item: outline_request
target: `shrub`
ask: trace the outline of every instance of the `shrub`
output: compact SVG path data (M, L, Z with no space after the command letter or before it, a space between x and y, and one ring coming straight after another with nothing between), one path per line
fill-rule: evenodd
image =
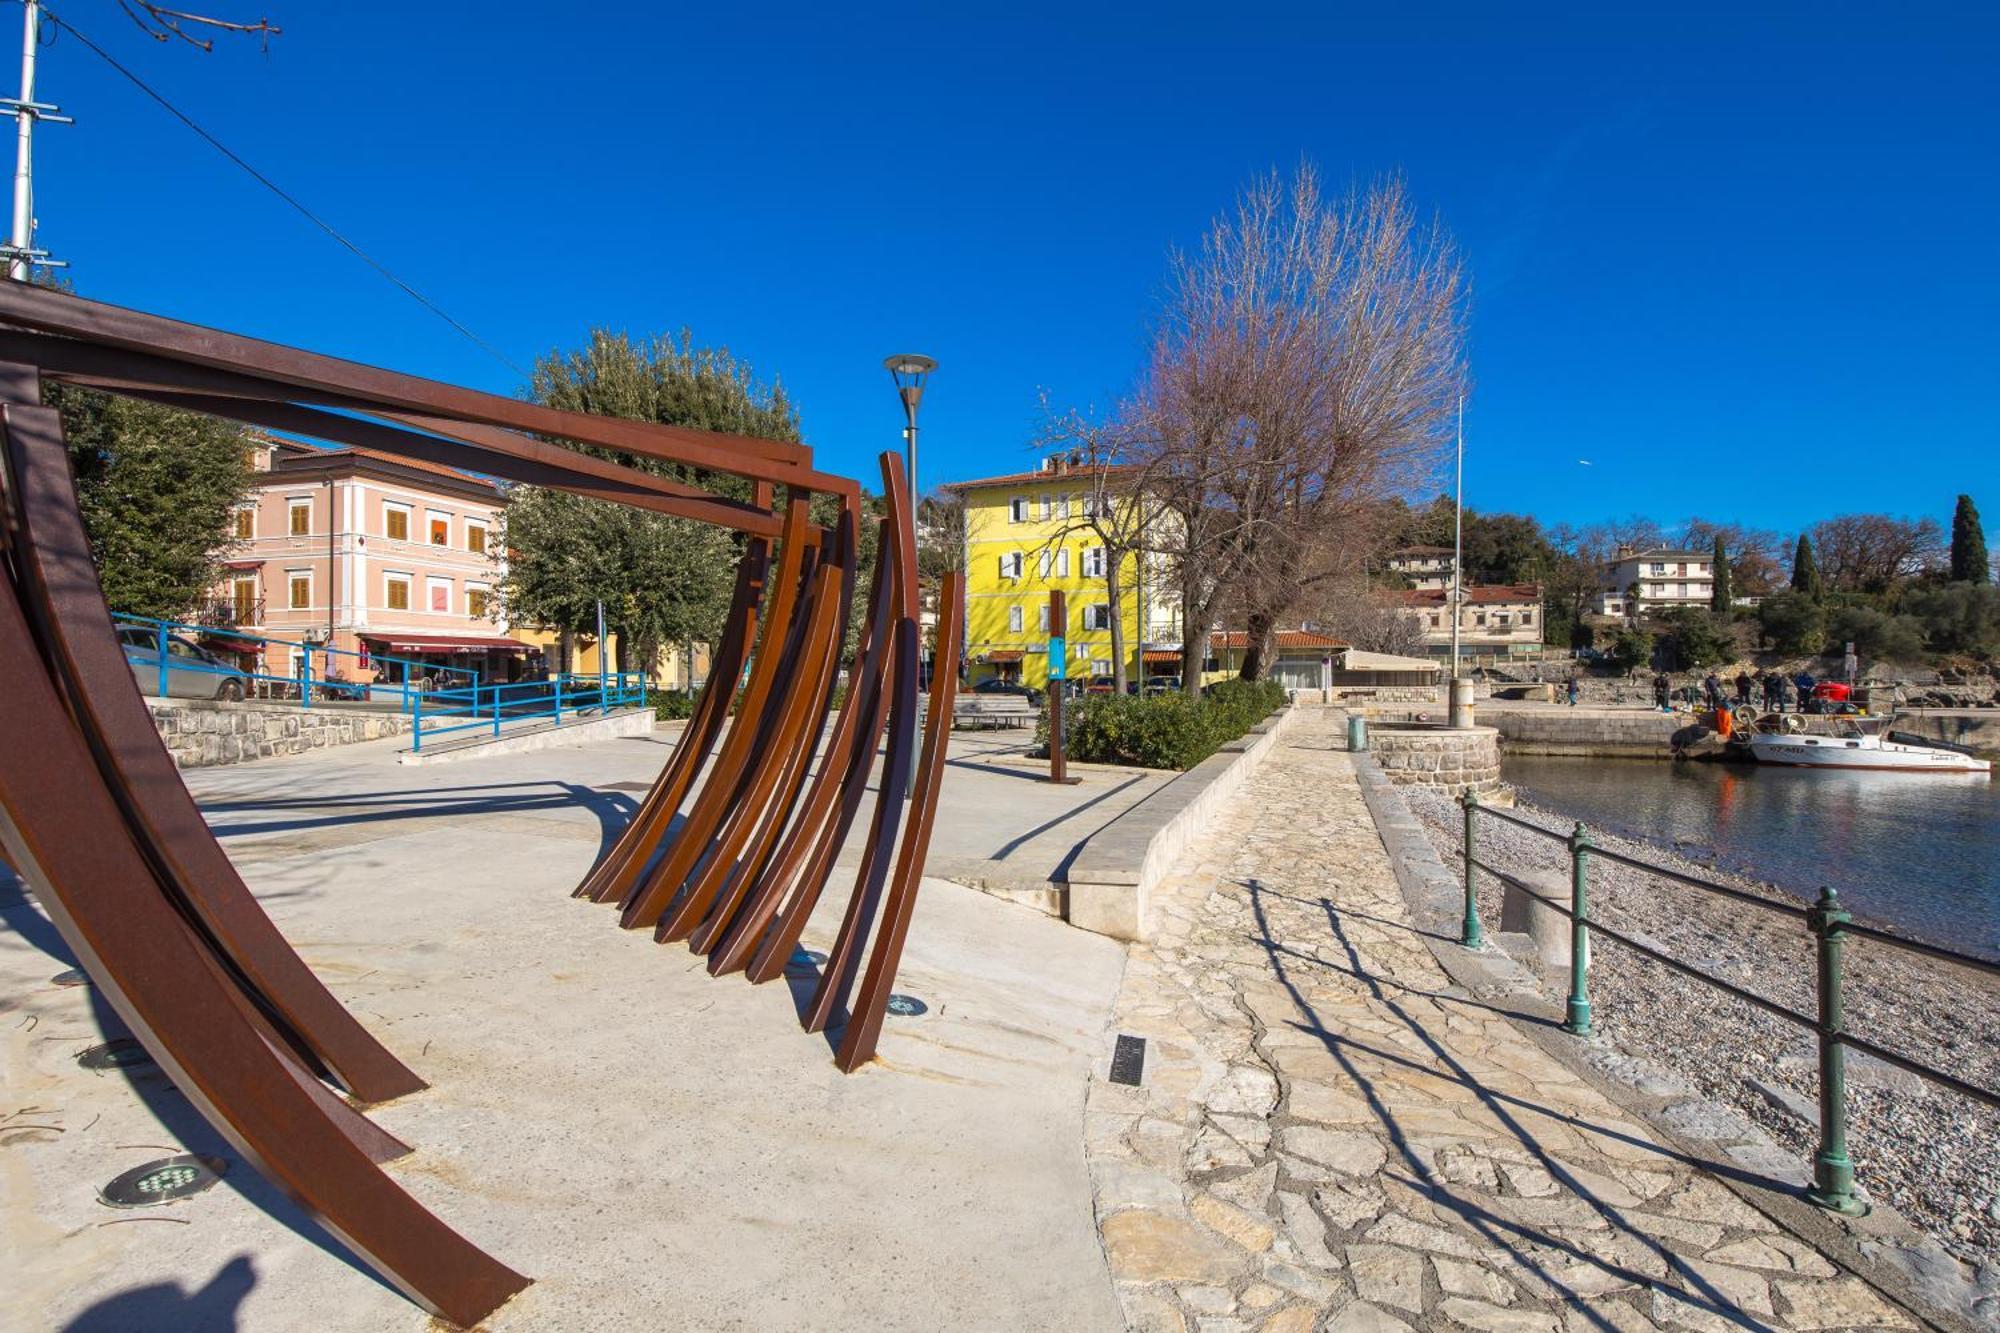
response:
M1192 697L1178 691L1151 697L1108 695L1088 696L1065 706L1066 754L1077 761L1187 770L1251 729L1285 703L1285 690L1274 682L1230 680L1218 683L1204 696ZM1045 709L1037 730L1037 742L1045 748L1048 742L1048 715Z
M659 691L652 696L656 719L662 721L683 720L692 716L696 698L693 693L681 691Z
M1670 612L1663 619L1676 661L1681 670L1697 670L1731 661L1735 654L1734 641L1717 622L1711 613L1683 606Z
M1915 592L1909 599L1908 608L1922 626L1927 643L1936 651L1989 658L2000 648L2000 589L1984 584L1961 582Z
M1913 616L1891 614L1866 606L1847 606L1834 611L1829 617L1827 654L1842 654L1846 642L1853 641L1858 655L1876 660L1905 661L1921 660L1924 649L1923 624Z
M1619 669L1629 673L1633 669L1651 662L1654 646L1654 642L1651 636L1639 630L1627 627L1619 629L1611 640L1608 650L1612 663Z
M1780 652L1788 654L1818 654L1826 645L1825 616L1822 605L1803 593L1783 592L1764 597L1756 612L1761 632L1770 645Z

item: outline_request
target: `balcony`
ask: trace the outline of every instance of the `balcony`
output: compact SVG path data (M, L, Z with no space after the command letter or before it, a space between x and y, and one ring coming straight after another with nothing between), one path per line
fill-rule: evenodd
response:
M264 624L264 598L252 598L227 598L210 600L199 605L189 617L191 623L214 627L228 627Z

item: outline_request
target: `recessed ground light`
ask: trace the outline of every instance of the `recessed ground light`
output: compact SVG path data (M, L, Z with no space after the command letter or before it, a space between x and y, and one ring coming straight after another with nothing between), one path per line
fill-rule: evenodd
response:
M916 1016L928 1012L928 1005L917 997L901 994L891 994L885 1005L886 1013L899 1016Z
M82 970L72 968L57 974L50 979L51 984L61 987L73 987L90 985L90 976Z
M100 1190L100 1202L112 1207L131 1208L160 1205L204 1191L213 1185L227 1171L227 1163L219 1157L185 1154L149 1162L120 1174Z
M78 1054L77 1061L83 1068L95 1070L122 1069L152 1063L152 1057L143 1045L134 1038L123 1037L90 1047Z

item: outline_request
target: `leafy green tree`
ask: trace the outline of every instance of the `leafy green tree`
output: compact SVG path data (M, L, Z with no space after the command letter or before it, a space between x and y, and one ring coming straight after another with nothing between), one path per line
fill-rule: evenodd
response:
M1791 580L1791 586L1793 590L1818 602L1823 600L1824 588L1815 560L1813 548L1809 535L1801 533L1796 544Z
M1906 602L1909 613L1921 624L1925 641L1933 651L1989 658L2000 652L2000 588L1972 581L1960 581L1936 588L1915 590Z
M1730 661L1735 655L1735 646L1732 638L1710 613L1691 607L1679 607L1662 617L1675 658L1682 669L1696 670Z
M1779 652L1791 654L1817 654L1826 646L1825 612L1820 604L1804 593L1787 591L1764 597L1756 612L1761 631L1766 641Z
M1608 652L1614 665L1629 674L1632 670L1650 663L1654 649L1654 640L1651 635L1632 627L1625 627L1618 630L1611 640Z
M1957 498L1952 527L1950 550L1950 579L1954 582L1990 584L1992 573L1986 544L1978 513L1970 496L1961 493Z
M1712 558L1714 575L1712 587L1711 611L1719 620L1727 622L1732 614L1731 570L1723 537L1718 535L1714 538Z
M109 606L115 611L167 619L182 619L212 592L230 545L228 534L231 509L247 495L252 479L247 434L241 427L213 418L92 391L51 384L44 389L45 401L60 412L86 533Z
M620 665L650 667L662 646L718 639L733 586L738 539L709 525L523 485L511 491L500 545L508 561L502 594L509 618L573 634L594 631L597 601L603 600L608 625L637 650L638 661ZM597 329L580 350L547 354L535 366L531 392L536 401L559 408L793 442L800 440L797 412L779 384L766 389L727 350L698 346L688 331L637 343L625 334ZM609 450L592 451L623 463L747 499L748 483Z
M1864 604L1839 607L1829 614L1827 653L1842 652L1847 641L1855 644L1857 655L1871 659L1904 662L1920 661L1924 654L1923 624L1913 616L1889 613Z

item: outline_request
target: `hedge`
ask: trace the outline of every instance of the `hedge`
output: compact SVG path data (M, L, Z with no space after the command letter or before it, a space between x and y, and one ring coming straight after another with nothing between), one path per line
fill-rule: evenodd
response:
M1231 679L1217 683L1204 695L1191 697L1179 691L1153 696L1091 695L1065 705L1066 755L1076 761L1164 769L1189 769L1250 730L1286 702L1285 689L1274 682ZM1048 715L1045 709L1037 730L1037 742L1045 751L1048 741Z

